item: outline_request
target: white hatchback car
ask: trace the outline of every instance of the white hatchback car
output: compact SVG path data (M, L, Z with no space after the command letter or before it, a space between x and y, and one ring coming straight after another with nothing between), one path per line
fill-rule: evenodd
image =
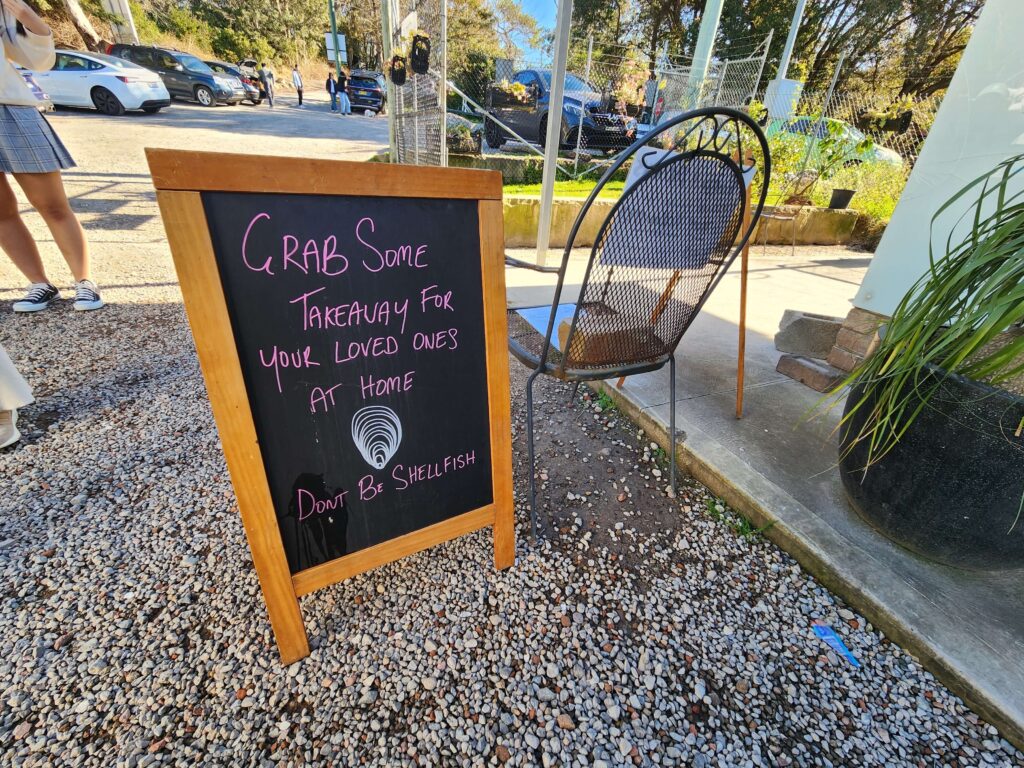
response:
M56 106L92 107L108 115L122 115L127 110L141 110L147 113L155 113L170 104L170 96L158 74L126 60L99 53L64 50L57 50L55 64L50 71L34 71L34 77Z

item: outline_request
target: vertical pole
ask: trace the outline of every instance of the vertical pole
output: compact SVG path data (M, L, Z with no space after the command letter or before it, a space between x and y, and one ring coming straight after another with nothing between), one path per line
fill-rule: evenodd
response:
M767 57L773 37L774 29L770 29L767 37L763 44L763 50L759 67L756 79L751 90L751 97L756 96L762 76Z
M702 17L689 78L688 86L690 103L686 107L696 106L699 100L701 90L709 68L720 21L724 0L706 0L704 11Z
M785 79L787 74L799 29L807 0L797 0L796 6L787 38L780 60L776 79Z
M381 0L382 47L381 55L385 70L392 56L393 29L392 24L392 0ZM389 162L395 163L397 154L395 124L394 118L396 109L397 90L389 77L386 77L386 84L388 101L387 112L389 135Z
M336 77L340 78L341 72L340 53L340 49L337 32L335 5L335 0L328 0L330 30L332 38L332 43L334 51L334 61L336 69Z
M821 112L813 127L810 141L806 152L804 156L799 175L803 175L806 170L811 156L818 142L818 131L826 112L830 105L841 69L845 62L846 52L844 51L841 55L839 60L834 70L822 107Z
M574 156L573 175L575 177L578 170L578 162L583 126L583 120L581 115L578 127L576 145ZM585 75L584 80L589 83L591 75L593 43L593 36L590 34L588 42L588 49L585 70Z
M441 50L440 65L441 71L438 80L438 91L440 102L440 133L441 149L440 166L448 167L447 127L447 21L447 0L440 0L440 40Z
M556 175L559 144L561 133L563 99L573 0L558 0L558 10L554 41L554 56L552 65L547 128L542 181L541 200L537 244L537 263L543 267L546 263L547 253L550 241L550 233L554 183Z
M722 64L719 75L719 79L714 98L713 106L720 106L720 99L726 76L728 69L729 61L727 60L722 62ZM730 105L733 106L740 106L738 105Z

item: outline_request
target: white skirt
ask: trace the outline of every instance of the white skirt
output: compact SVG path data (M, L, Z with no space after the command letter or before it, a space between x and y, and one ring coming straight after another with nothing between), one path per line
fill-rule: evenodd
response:
M32 403L34 398L30 387L17 370L4 349L0 344L0 411L6 411L21 408Z

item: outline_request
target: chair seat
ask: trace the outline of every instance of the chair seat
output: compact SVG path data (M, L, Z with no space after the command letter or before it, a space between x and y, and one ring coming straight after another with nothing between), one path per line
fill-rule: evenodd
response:
M662 367L669 359L670 351L664 341L659 338L649 324L637 323L635 327L623 331L621 315L608 325L617 328L603 335L600 326L587 337L577 332L573 339L574 359L587 359L587 365L569 364L563 369L564 354L560 347L565 340L567 327L575 313L576 304L559 304L557 310L551 345L543 369L544 373L560 379L572 381L596 380L651 371ZM510 352L526 366L537 370L544 351L546 330L550 315L550 306L509 310L508 317ZM625 365L617 362L616 345L628 333L630 347L646 352L645 359ZM587 309L596 315L612 315L598 306L591 305Z

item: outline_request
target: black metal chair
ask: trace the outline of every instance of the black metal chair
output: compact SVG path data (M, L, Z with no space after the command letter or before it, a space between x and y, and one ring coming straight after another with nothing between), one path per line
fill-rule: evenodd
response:
M705 108L689 112L654 129L623 152L601 178L578 214L558 267L543 267L507 257L506 264L559 275L553 302L545 321L530 323L518 309L509 311L510 352L533 370L527 381L527 428L533 537L537 535L533 397L534 381L542 374L577 383L642 373L670 366L670 435L671 487L675 490L675 351L684 333L753 232L764 205L770 178L770 156L761 128L747 114L731 108ZM571 252L583 219L608 181L632 159L625 190L602 225L588 260L577 303L568 306L560 303ZM752 216L745 211L747 187L756 172L761 174L760 189Z

